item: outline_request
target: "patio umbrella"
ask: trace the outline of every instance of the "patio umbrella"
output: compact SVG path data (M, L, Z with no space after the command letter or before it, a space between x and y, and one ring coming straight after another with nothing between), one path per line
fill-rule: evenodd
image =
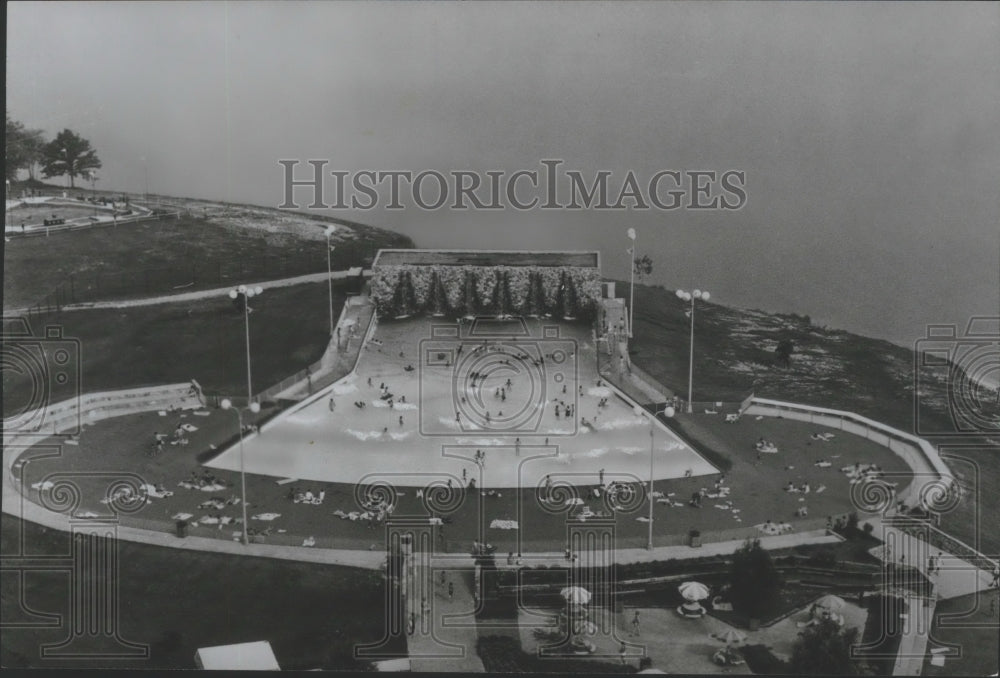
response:
M841 610L845 606L845 601L841 598L835 595L830 594L822 597L816 601L815 606L826 609L833 612Z
M583 588L578 586L571 587L567 587L561 590L560 594L563 599L572 604L584 605L590 602L591 596L590 592Z
M699 601L708 598L710 594L709 590L705 585L698 582L693 582L689 581L681 584L678 588L679 592L685 600L692 601Z
M735 629L728 629L722 633L710 634L716 639L724 642L728 645L733 644L738 644L743 642L747 639L745 634Z

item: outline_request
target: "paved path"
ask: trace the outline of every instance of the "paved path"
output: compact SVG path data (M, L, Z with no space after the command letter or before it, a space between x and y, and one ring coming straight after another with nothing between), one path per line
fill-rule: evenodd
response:
M415 620L414 632L408 636L408 651L412 671L432 673L447 672L484 672L485 668L476 651L478 629L474 614L476 606L472 590L472 571L444 571L442 582L440 571L431 567L429 559L418 554L412 557L413 566L404 589L407 593L407 614L412 613Z
M171 303L179 303L229 295L234 286L230 285L226 287L134 299L87 302L63 305L60 309L67 311L99 309L117 309ZM292 286L305 283L324 282L328 277L326 271L280 279L246 283L248 287L259 285L268 288ZM329 277L335 280L348 278L357 274L357 268L341 271L333 271ZM4 314L15 315L27 312L28 307L16 309L6 309ZM370 276L370 271L364 270L361 275Z
M916 676L921 674L933 619L936 605L933 599L924 599L913 596L907 596L906 601L908 612L903 624L903 632L892 672L892 676Z

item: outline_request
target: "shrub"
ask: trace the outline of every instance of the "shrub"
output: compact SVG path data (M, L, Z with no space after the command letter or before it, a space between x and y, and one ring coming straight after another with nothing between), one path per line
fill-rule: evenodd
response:
M734 556L730 571L730 597L735 611L750 618L764 619L778 601L781 584L781 579L768 552L760 546L760 540L748 540Z

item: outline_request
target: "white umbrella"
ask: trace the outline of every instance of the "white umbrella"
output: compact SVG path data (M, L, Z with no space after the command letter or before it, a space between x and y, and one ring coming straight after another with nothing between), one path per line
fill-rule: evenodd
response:
M842 609L845 605L845 601L841 598L835 595L830 594L822 597L815 602L816 606L822 608L832 611L837 611Z
M698 582L693 582L689 581L681 584L678 588L679 592L685 600L692 601L699 601L708 598L710 594L709 590L705 585Z
M562 589L560 593L561 597L572 604L585 605L591 600L591 593L582 587L574 586Z

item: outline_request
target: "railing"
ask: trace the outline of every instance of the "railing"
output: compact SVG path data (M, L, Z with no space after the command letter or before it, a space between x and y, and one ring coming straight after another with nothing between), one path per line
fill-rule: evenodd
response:
M515 551L519 548L522 553L553 553L560 552L560 544L553 539L541 540L518 539L516 531L488 530L487 541L496 547L497 557L505 556L508 551ZM743 542L747 540L763 539L769 536L753 526L745 527L702 531L700 537L700 545L728 542ZM691 540L686 530L675 534L656 534L653 541L654 548L689 546ZM644 535L626 536L615 534L615 549L620 549L646 550L648 537ZM810 532L826 531L826 518L811 518L793 524L793 531L785 534L799 534ZM437 541L436 546L446 553L469 553L471 548L471 541L446 538L443 542ZM531 566L530 560L526 565Z
M984 554L977 549L941 530L927 521L915 517L895 515L885 519L885 524L894 527L919 539L924 539L932 546L950 554L955 555L983 569L991 570L998 565L998 560Z
M136 405L162 407L185 397L199 398L198 389L190 382L167 385L147 386L115 391L109 391L85 394L67 399L51 405L4 419L4 444L9 445L15 438L28 435L36 437L50 431L54 435L71 428L73 423L89 422L109 416L108 412L133 411Z

